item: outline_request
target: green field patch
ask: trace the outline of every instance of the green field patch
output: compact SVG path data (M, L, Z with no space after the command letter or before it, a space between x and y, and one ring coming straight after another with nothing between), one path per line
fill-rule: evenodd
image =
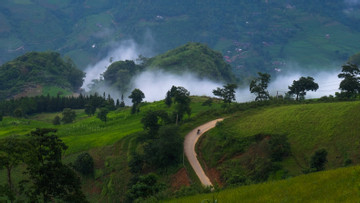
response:
M28 119L19 119L7 117L0 123L0 138L16 134L27 134L31 131L37 128L54 128L58 129L57 134L69 147L65 154L70 154L113 144L127 135L133 134L144 130L141 121L142 117L148 110L161 109L167 111L170 115L174 110L174 105L170 108L165 105L163 101L147 103L141 104L140 112L136 114L130 114L130 108L121 109L108 113L108 121L105 123L95 116L89 116L85 114L83 109L75 110L77 116L75 121L69 124L53 125L52 122L56 116L62 117L62 112L50 113L43 113L30 116ZM192 97L192 104L191 102L192 113L190 118L186 114L185 119L194 118L200 113L212 109L221 109L221 104L219 100L214 100L211 106L204 106L201 104L209 98L206 97Z
M210 194L204 194L171 200L166 202L186 203L195 202L202 202L215 199L219 202L357 202L359 198L360 192L358 185L360 180L360 166L355 167L339 168L339 169L299 176L294 178L290 178L286 180L277 181L273 181L265 183L239 187L237 188L224 190L219 192L214 192Z
M68 90L58 87L54 86L47 86L43 87L42 91L42 95L46 96L49 95L51 97L55 97L59 95L60 96L67 96L72 94L72 92Z
M221 128L216 128L210 131L205 138L201 146L201 150L204 159L209 167L214 167L221 171L228 166L225 164L232 160L237 161L242 155L251 156L255 153L266 153L258 148L251 148L252 144L247 142L246 139L259 134L271 136L276 135L286 135L291 147L291 155L276 165L280 164L281 168L287 172L289 176L294 176L302 174L305 169L309 168L311 155L317 150L323 148L327 149L328 155L327 156L328 162L325 167L327 169L333 169L344 166L349 161L354 164L360 163L360 157L357 151L360 146L358 139L358 134L360 127L357 121L360 119L358 114L354 113L360 111L360 102L356 102L321 103L311 104L303 104L274 107L266 107L239 112L224 121ZM223 175L228 172L225 170Z

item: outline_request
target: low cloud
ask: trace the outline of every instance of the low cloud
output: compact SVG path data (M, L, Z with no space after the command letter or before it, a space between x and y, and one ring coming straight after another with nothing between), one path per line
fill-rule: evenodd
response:
M131 39L120 42L113 43L113 47L106 57L101 60L95 64L91 64L85 69L86 75L82 88L88 91L89 89L88 85L90 85L94 79L99 79L101 75L106 71L107 67L111 65L112 62L123 60L133 60L137 59L139 55L149 57L153 55L152 49L154 41L149 30L144 37L145 44L140 45Z
M154 71L147 71L142 73L133 79L134 88L138 88L144 92L145 96L145 100L149 102L161 100L165 98L166 93L173 85L178 86L182 86L188 90L189 90L191 95L214 97L212 91L219 87L223 87L224 83L203 79L199 79L196 75L189 72L179 75L158 70ZM276 77L269 85L268 90L271 96L282 95L289 91L288 87L296 80L303 76L305 77L310 76L314 78L315 82L319 84L319 89L315 92L311 91L307 92L306 98L319 98L323 96L334 95L337 91L341 80L336 76L340 73L336 70L330 71L322 71L315 74L308 74L299 72L293 73L285 73ZM249 91L249 86L241 86L236 91L236 102L245 102L254 101L256 96Z
M205 79L201 79L194 74L188 72L180 74L176 74L158 70L150 70L141 73L133 78L131 85L131 89L138 88L144 92L146 101L150 102L164 99L167 91L174 85L183 87L190 91L191 95L206 96L214 97L212 91L219 87L223 87L224 83ZM287 67L283 67L283 71L272 77L268 90L271 96L283 95L288 91L288 87L292 84L294 80L298 80L302 76L312 76L319 85L319 89L315 92L308 92L305 98L318 98L322 96L334 95L338 90L340 80L337 76L341 70L334 65L329 71L329 67L320 70L325 71L306 71L296 63L288 63ZM147 44L143 45L139 45L133 40L126 40L119 43L114 43L114 48L109 52L107 56L97 63L89 66L85 69L86 76L83 87L87 92L89 89L88 85L95 79L99 79L106 69L111 64L110 57L112 61L127 60L136 60L140 54L148 57L153 55L152 48L154 42L149 31L144 38ZM236 102L246 102L255 100L255 95L250 93L248 84L236 89ZM121 98L122 93L113 88L104 85L97 87L96 91L100 94L106 93L117 99ZM131 105L130 101L128 97L130 93L124 93L124 98L127 105Z
M146 71L142 73L135 77L133 81L134 87L139 89L144 92L145 96L144 100L149 102L161 100L165 98L167 91L171 89L172 86L181 86L185 88L189 91L191 95L206 96L213 96L212 90L222 86L223 84L204 79L200 79L194 74L188 73L184 73L179 75L159 70L155 71Z
M313 77L315 82L319 84L319 88L316 92L311 91L307 92L306 98L319 98L323 96L334 95L338 90L339 85L341 80L337 76L339 72L332 70L334 71L324 71L313 74L299 73L301 72L288 74L280 75L272 82L270 83L268 88L269 92L272 96L276 96L277 94L281 95L285 95L285 93L289 91L288 86L291 86L294 80L298 80L301 76L306 77L308 76Z
M162 100L165 98L167 91L171 89L172 86L181 86L187 89L191 95L214 97L212 91L219 87L223 87L224 83L203 79L199 79L196 74L189 73L177 74L166 72L159 70L153 70L149 71L145 71L134 77L131 89L138 88L146 95L144 101L152 102ZM289 91L288 87L296 80L303 76L305 77L310 76L314 78L315 82L319 84L319 88L316 92L308 91L306 97L307 99L312 98L318 98L325 96L333 95L339 90L338 88L341 80L337 76L339 72L334 70L332 71L323 71L316 74L309 74L297 72L291 73L286 73L279 75L271 81L268 87L268 90L271 96L282 95ZM249 91L249 86L240 86L236 91L236 102L247 102L254 101L256 96ZM100 94L106 91L106 94L110 94L114 99L121 99L121 92L110 87L104 86L96 90ZM131 106L131 102L128 98L130 91L124 95L125 103Z

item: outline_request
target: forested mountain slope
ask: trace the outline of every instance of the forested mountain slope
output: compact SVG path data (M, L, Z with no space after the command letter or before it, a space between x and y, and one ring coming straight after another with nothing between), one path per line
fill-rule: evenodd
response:
M158 69L170 72L176 73L180 73L189 72L195 74L202 79L206 78L215 81L232 82L236 81L233 73L232 73L230 65L225 62L221 53L215 51L211 49L205 45L198 43L188 43L184 45L171 50L163 54L150 58L146 65L151 69Z
M4 63L28 51L35 51L54 50L71 57L80 69L84 69L90 63L94 63L105 56L108 50L114 48L116 42L131 38L140 44L148 44L155 54L161 53L184 44L190 41L205 43L210 47L222 52L237 74L245 77L259 71L274 72L279 69L286 69L288 60L309 67L317 66L326 67L334 62L343 61L358 51L359 37L359 18L358 13L360 4L355 1L339 0L323 1L286 0L272 1L268 0L256 1L238 1L234 0L216 1L175 0L170 2L158 0L151 1L143 0L127 0L123 1L109 0L98 1L92 0L60 0L4 0L0 6L0 63Z
M77 69L71 59L62 59L59 53L51 52L29 52L19 57L0 66L0 100L13 97L20 93L25 92L25 96L31 96L41 95L43 87L56 87L63 91L68 91L73 92L79 90L83 82L83 78L85 75L82 71Z

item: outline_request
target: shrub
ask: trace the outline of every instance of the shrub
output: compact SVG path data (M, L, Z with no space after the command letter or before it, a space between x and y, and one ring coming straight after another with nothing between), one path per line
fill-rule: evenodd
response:
M53 125L60 125L60 120L61 120L59 116L56 116L53 120L53 122L52 120Z
M202 106L212 106L213 100L212 98L208 98L207 100L202 103Z
M76 116L76 115L75 111L69 108L65 108L62 113L63 116L62 121L67 124L67 123L71 123L75 120Z
M24 116L24 113L22 109L20 108L18 108L14 110L13 115L18 118L20 118Z
M327 151L324 149L318 149L311 158L310 167L312 170L316 171L320 171L325 169L325 165L327 162Z
M344 162L344 166L348 166L352 164L353 163L351 159L347 158Z
M289 143L286 135L272 135L270 141L269 139L269 143L271 151L271 157L272 161L282 161L283 157L284 157L288 156L291 152L290 145L290 143Z
M78 156L74 163L74 169L84 175L93 175L94 171L94 163L93 159L90 154L86 152L79 155Z

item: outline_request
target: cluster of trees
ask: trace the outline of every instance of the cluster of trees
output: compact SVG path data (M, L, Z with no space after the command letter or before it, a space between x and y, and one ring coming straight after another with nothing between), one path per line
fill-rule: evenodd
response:
M148 152L143 155L148 157L143 160L144 163L157 167L162 167L170 165L177 162L179 157L178 156L182 150L181 146L182 140L178 132L178 124L183 118L184 113L187 113L190 117L190 113L191 113L189 92L185 88L173 86L168 92L167 97L171 94L170 99L175 106L173 113L169 115L169 113L164 110L151 110L147 111L141 121L146 132L145 136L142 136L142 142L146 142L146 146L144 150ZM139 172L138 168L132 167L134 172ZM134 156L138 158L140 156Z
M190 92L185 88L180 86L176 87L177 86L172 86L172 87L166 94L165 102L168 107L169 107L174 104L175 106L175 110L172 117L176 117L176 123L177 123L182 120L185 114L186 113L190 118L191 113L191 109L190 104L191 100L189 96L190 96Z
M0 107L1 111L0 114L18 117L22 117L28 115L39 113L50 112L57 112L61 111L66 108L77 109L85 109L85 112L89 115L93 115L97 108L103 107L107 107L109 109L114 109L122 106L120 105L124 103L117 100L115 104L114 100L109 94L106 99L105 94L101 96L95 93L94 95L81 95L78 97L59 97L61 96L54 97L46 96L28 97L24 97L19 99L15 99L7 100L0 101Z
M314 82L314 78L313 78L309 76L307 77L302 77L301 76L299 80L294 80L292 85L288 87L290 89L287 93L287 97L290 98L295 97L296 100L303 99L305 96L307 91L315 91L319 88L318 84ZM261 101L268 100L271 98L268 91L267 90L268 85L271 79L271 78L270 74L258 72L258 77L251 81L250 86L250 92L255 94L256 96L255 101Z
M128 92L129 90L129 86L131 83L132 78L137 74L144 69L144 66L142 65L135 64L135 62L130 60L126 60L124 61L118 61L111 64L103 74L103 77L106 84L111 86L120 91L121 92Z
M234 101L236 100L235 97L235 90L237 87L237 85L235 84L226 84L228 85L224 85L223 88L218 88L212 91L214 95L222 98L225 104L229 104Z
M129 163L130 170L134 176L133 180L130 184L130 188L127 197L131 202L140 198L147 198L164 189L156 176L152 177L152 182L146 182L142 181L145 177L149 178L145 171L164 170L179 163L181 159L181 155L183 148L183 139L179 133L179 127L171 122L166 112L161 110L157 111L148 111L142 120L146 132L141 135L139 145L143 148L132 153ZM144 191L145 187L151 190Z
M360 69L356 63L347 63L342 66L342 70L338 77L343 79L339 85L340 93L337 92L336 95L339 98L346 99L356 98L360 92ZM296 101L305 97L307 91L315 91L320 87L314 80L314 78L307 76L309 77L302 77L298 80L294 80L292 85L288 87L287 97L291 98L291 97L295 96ZM271 99L267 89L268 85L270 81L270 76L269 74L258 72L259 77L251 81L250 86L250 92L256 95L255 101L259 101Z
M267 90L268 85L270 81L271 76L268 74L259 72L258 74L259 76L250 82L250 89L249 87L250 92L256 95L255 101L263 101L271 99L269 92ZM311 77L301 77L298 81L294 80L292 85L289 86L288 97L296 96L296 100L303 98L308 90L315 91L319 88L318 84L313 81L315 80ZM235 100L235 90L238 86L235 84L228 84L223 86L223 88L218 88L212 91L214 95L222 98L225 104L229 104Z
M4 185L0 185L0 196L5 196L12 202L16 201L45 202L52 202L61 200L67 202L88 202L81 190L81 183L79 178L70 166L62 163L62 154L68 147L55 134L57 129L44 129L33 130L27 137L13 136L7 137L0 140L0 169L5 168L7 176L7 183ZM18 177L16 183L13 182L12 173L16 166L24 167L25 172L22 176Z
M145 131L139 138L139 146L142 146L142 150L133 151L129 164L130 170L134 176L133 180L130 184L130 189L128 193L127 198L131 201L137 200L138 201L142 200L154 195L164 189L164 185L159 181L157 176L153 174L143 174L144 172L156 169L165 169L179 163L181 159L181 154L183 151L183 138L180 136L178 123L182 120L184 114L187 113L189 116L191 112L189 92L185 88L174 86L168 91L165 102L169 107L174 104L174 112L171 114L164 110L151 110L147 111L141 121Z
M133 104L131 112L133 114L140 111L139 106L139 105L143 100L145 97L144 93L139 89L135 88L131 93L129 97L132 101Z

